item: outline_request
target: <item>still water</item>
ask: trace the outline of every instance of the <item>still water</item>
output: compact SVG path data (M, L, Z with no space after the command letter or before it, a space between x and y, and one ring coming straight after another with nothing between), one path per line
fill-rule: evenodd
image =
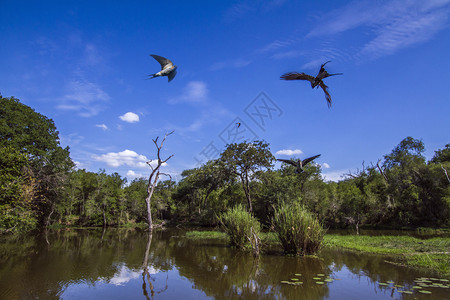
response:
M287 257L276 251L263 255L256 261L251 254L233 249L218 241L192 240L185 238L185 230L161 230L149 235L144 231L122 229L92 230L70 230L53 231L46 236L30 236L18 238L0 237L0 299L198 299L414 299L450 299L450 290L446 281L440 281L441 287L423 287L432 294L421 294L418 289L413 289L420 277L437 277L432 274L416 271L387 263L384 256L363 254L337 250L324 250L318 258ZM412 291L412 294L405 294L398 291ZM439 282L438 278L427 281Z

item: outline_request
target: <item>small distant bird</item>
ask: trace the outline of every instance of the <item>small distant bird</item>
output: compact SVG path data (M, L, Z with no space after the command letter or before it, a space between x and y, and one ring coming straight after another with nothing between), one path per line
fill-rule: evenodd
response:
M156 55L152 54L149 56L152 56L155 60L159 62L161 66L161 71L157 73L148 75L153 77L151 77L147 79L152 79L156 77L163 76L167 76L168 78L168 82L172 81L175 76L176 76L177 72L176 69L178 68L169 59Z
M328 86L324 84L323 79L332 76L337 75L341 75L344 73L340 73L330 74L326 71L324 67L329 61L328 61L321 65L318 75L316 77L303 73L292 72L284 74L279 78L286 80L306 80L310 81L312 89L319 86L323 89L327 103L327 104L330 109L332 102L331 97L328 91Z
M241 124L242 123L238 122L236 124L238 129L241 125Z
M307 164L322 155L320 154L304 159L303 161L299 159L300 160L295 161L286 159L276 159L279 161L290 164L296 167L296 172L300 174L300 173L304 171L303 167Z

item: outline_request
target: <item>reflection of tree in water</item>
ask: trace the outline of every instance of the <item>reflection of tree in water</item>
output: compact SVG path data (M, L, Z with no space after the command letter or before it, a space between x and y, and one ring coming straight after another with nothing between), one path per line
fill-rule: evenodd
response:
M319 286L312 281L313 274L324 273L324 266L320 259L314 258L307 258L289 257L274 255L263 255L257 260L249 253L244 252L223 246L211 245L201 242L184 239L179 239L175 247L171 248L171 253L181 275L186 277L192 281L194 287L217 299L232 299L236 298L251 299L272 299L276 298L287 299L299 298L299 292L304 299L323 299L328 293L328 287L324 285ZM281 284L280 281L292 278L295 273L302 273L305 278L303 286L289 286Z
M0 244L0 298L13 299L26 299L30 298L51 299L59 299L66 288L71 285L78 284L86 284L94 287L98 282L110 282L124 265L131 270L142 270L142 255L146 245L146 234L132 230L115 229L104 232L100 229L88 230L73 230L62 230L48 233L49 244L47 244L45 236L2 237ZM158 255L157 259L152 259L152 265L156 268L163 271L171 268L171 264L165 255ZM165 246L165 241L154 244L156 253L163 253Z
M143 283L142 287L144 296L147 298L145 299L150 299L147 289L146 284L147 286L146 279L147 279L151 294L151 299L153 299L155 292L154 287L152 283L152 279L150 275L148 263L148 261L150 250L152 239L152 231L149 231L148 233L146 249L145 251L143 265L143 271L142 275ZM156 292L156 294L160 294L168 289L168 276L167 274L165 287Z

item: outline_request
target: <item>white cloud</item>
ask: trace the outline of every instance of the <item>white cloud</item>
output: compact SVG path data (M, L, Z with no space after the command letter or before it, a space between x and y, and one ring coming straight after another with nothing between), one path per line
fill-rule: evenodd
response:
M323 163L322 166L327 169L330 168L330 165L326 163Z
M93 154L93 158L98 161L103 161L109 166L113 167L117 167L125 165L132 167L144 168L148 165L146 163L148 160L146 156L140 155L134 151L128 149L121 152L116 153L114 152L110 152L106 154L103 154L99 156Z
M208 93L208 90L206 84L202 81L190 81L186 86L183 91L183 93L181 96L170 99L168 103L173 104L184 102L193 103L202 103L206 101Z
M145 156L139 154L134 151L127 149L121 152L110 152L105 154L99 155L94 155L92 156L95 160L105 162L108 166L115 167L119 167L125 165L130 167L141 168L147 168L148 166L146 162L150 160ZM157 164L157 160L152 160L151 164L154 166ZM168 164L163 162L162 166L166 166Z
M107 129L108 131L108 129L107 125L103 124L97 124L94 126L101 128L106 131Z
M303 152L299 149L292 150L286 149L282 149L284 150L280 150L276 152L276 154L281 155L285 155L289 156L302 154Z
M104 109L104 103L108 102L110 98L108 94L102 90L99 86L91 82L88 82L84 80L71 80L66 87L67 93L60 100L61 104L58 105L57 108L63 110L70 110L79 112L79 115L85 117L90 117L96 115Z
M323 172L322 175L324 180L327 181L332 181L337 182L343 179L344 174L349 171L341 170L336 170L338 171L327 172Z
M127 177L134 178L139 178L144 177L142 173L137 173L132 170L128 170L128 172L126 174Z
M131 123L139 122L140 120L138 115L132 112L128 112L123 115L118 117L122 120L126 122Z

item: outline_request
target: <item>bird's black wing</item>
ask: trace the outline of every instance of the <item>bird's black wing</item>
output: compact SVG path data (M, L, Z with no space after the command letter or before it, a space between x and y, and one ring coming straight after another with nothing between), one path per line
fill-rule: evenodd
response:
M280 79L287 80L306 80L312 82L313 82L315 78L313 76L303 73L291 72L289 73L283 74L280 78Z
M173 65L173 63L168 59L161 56L156 55L152 54L149 55L151 56L160 63L161 67L161 71L162 70L168 67L172 67Z
M322 155L320 154L318 155L317 155L307 158L302 161L302 166L304 166L308 163L317 158Z
M325 85L323 81L322 80L319 84L319 85L323 90L325 94L325 96L327 103L328 107L330 108L332 104L331 96L328 91L328 86Z
M294 166L297 166L297 163L291 160L285 159L276 159L279 161L284 162L290 164Z
M177 74L177 70L175 68L173 71L168 74L168 82L172 81L176 75Z

